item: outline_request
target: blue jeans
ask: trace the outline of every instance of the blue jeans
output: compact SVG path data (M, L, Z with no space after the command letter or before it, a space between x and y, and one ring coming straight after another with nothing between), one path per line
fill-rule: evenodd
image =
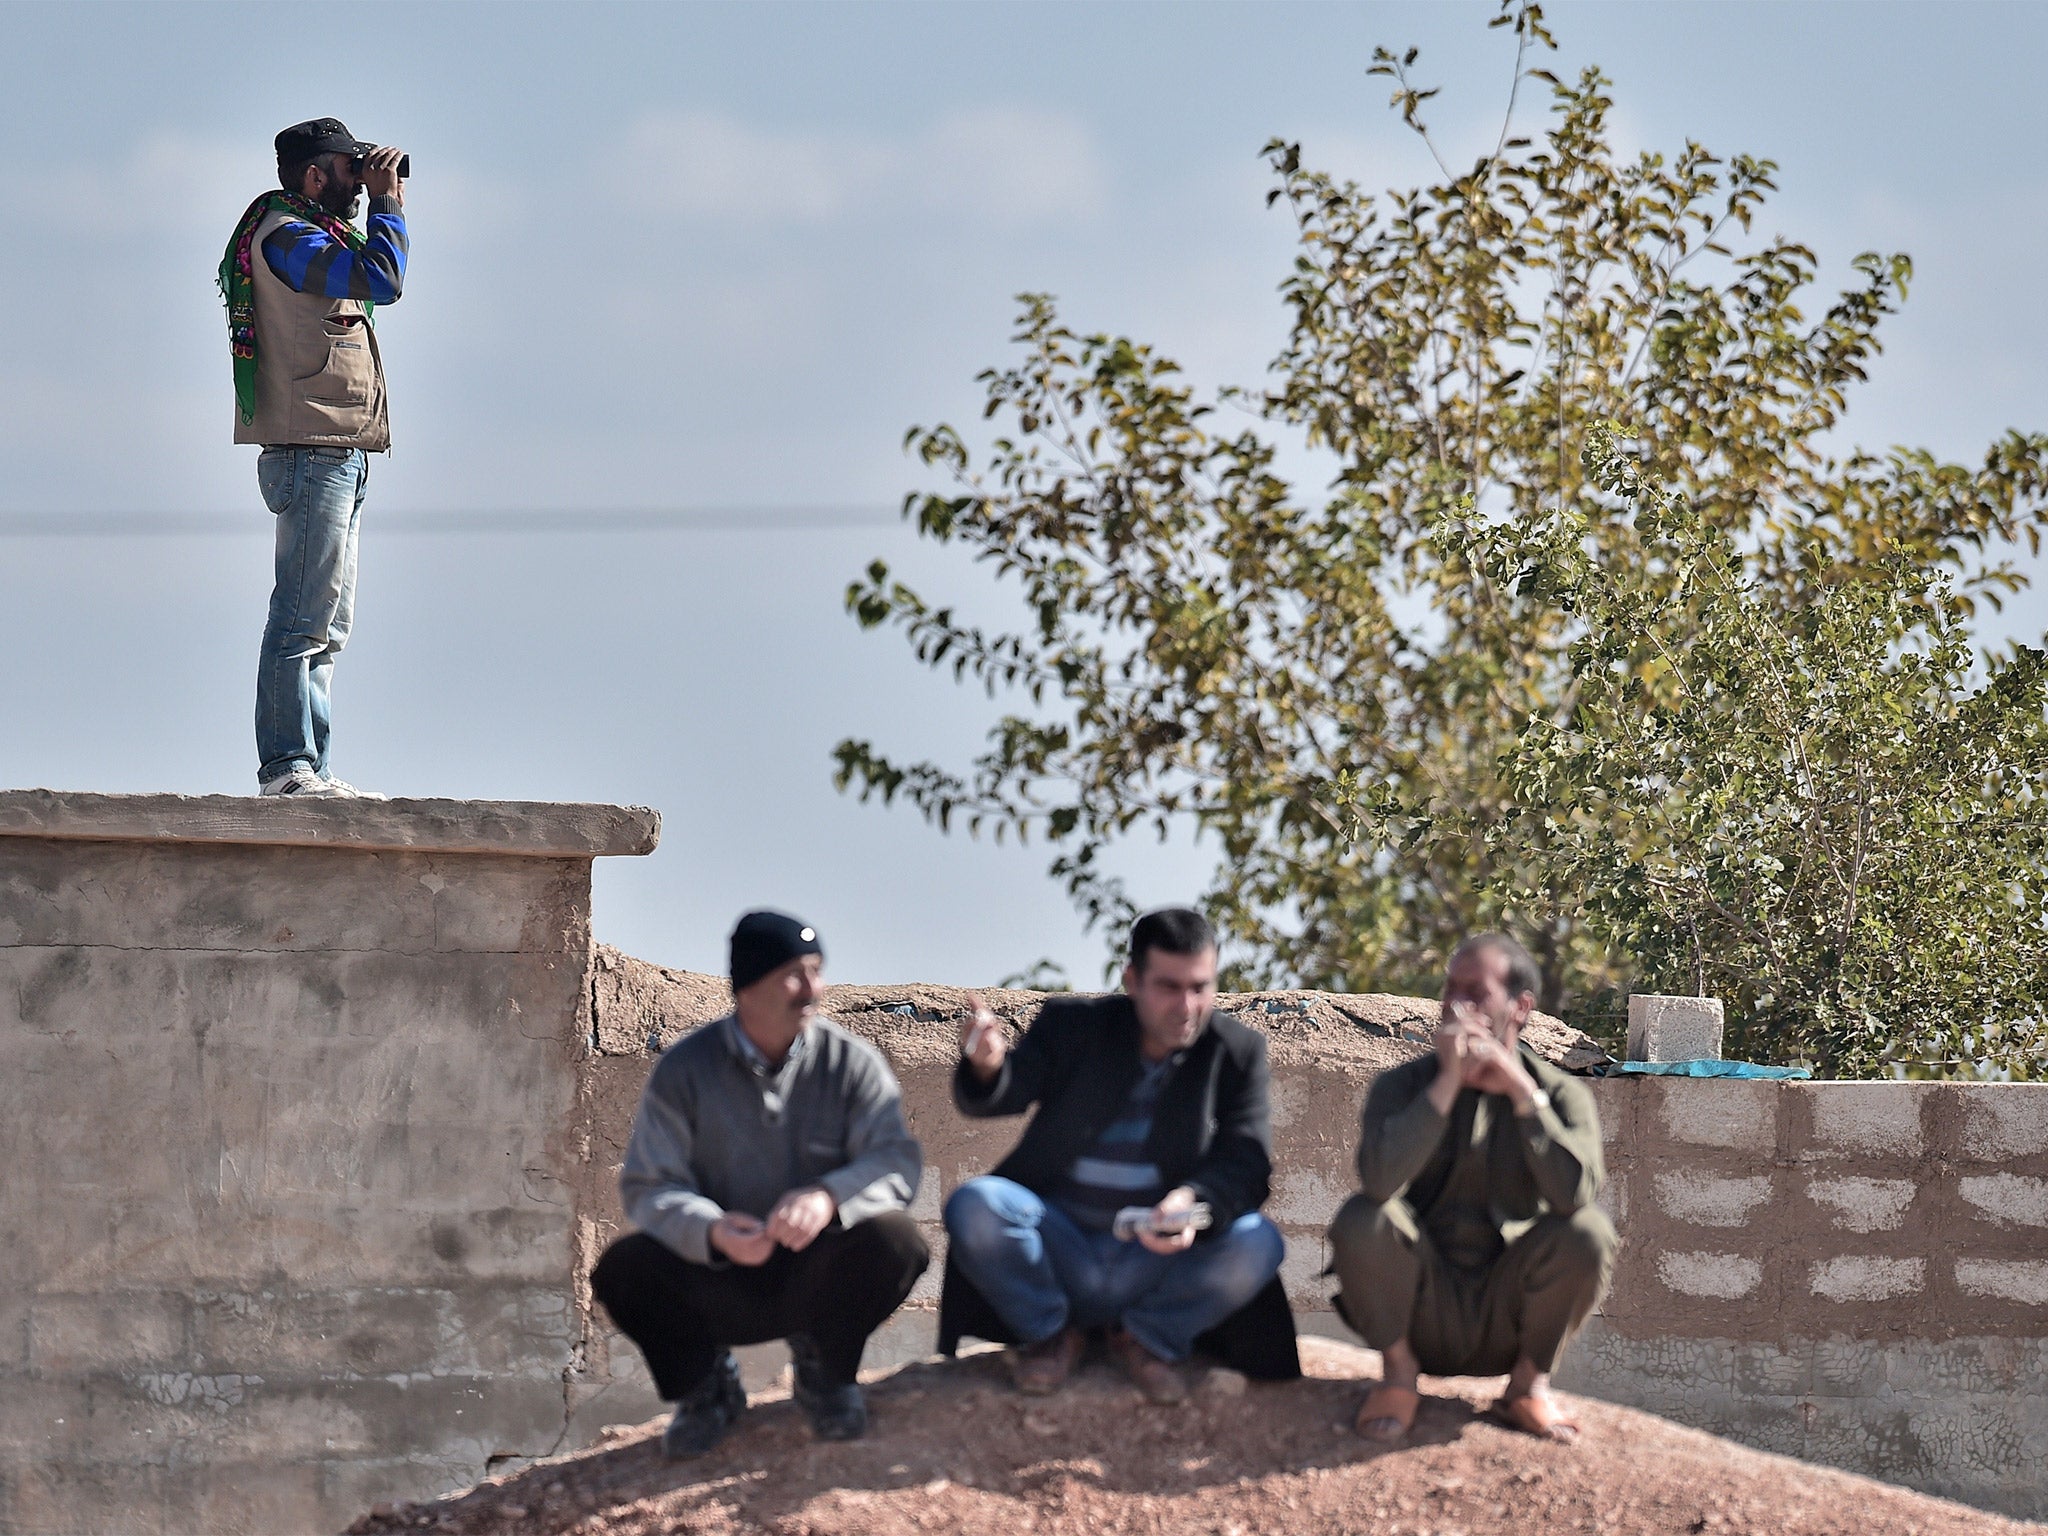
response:
M369 467L366 453L346 447L265 447L258 458L258 484L265 503L276 516L275 583L260 652L255 717L260 782L280 777L301 761L323 775L328 764L332 668L351 631L357 570L358 527Z
M1249 1302L1277 1271L1284 1255L1284 1239L1271 1221L1254 1211L1176 1255L1155 1254L1138 1243L1080 1227L1064 1211L1012 1180L982 1175L959 1186L945 1204L944 1219L954 1259L1004 1322L1025 1342L1038 1342L1070 1324L1079 1327L1122 1326L1153 1354L1172 1362L1187 1359L1197 1338Z

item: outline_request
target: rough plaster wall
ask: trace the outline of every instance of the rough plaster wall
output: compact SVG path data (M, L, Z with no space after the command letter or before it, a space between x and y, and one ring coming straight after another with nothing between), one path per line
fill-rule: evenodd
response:
M1612 1293L1559 1372L1569 1389L1641 1407L1755 1445L2024 1516L2048 1513L2048 1226L2048 1086L1825 1084L1623 1078L1596 1081L1610 1178L1602 1199L1626 1240ZM1410 999L1265 994L1226 1002L1268 1032L1274 1066L1275 1186L1268 1210L1289 1238L1285 1277L1305 1331L1342 1332L1328 1308L1323 1229L1351 1188L1357 1106L1373 1073L1422 1050L1434 1005ZM592 980L596 1023L585 1251L593 1255L617 1228L612 1181L652 1053L730 1005L721 981L645 965L599 946ZM1020 1122L967 1121L951 1108L949 1082L960 993L939 987L836 988L827 1006L890 1053L904 1086L909 1120L926 1147L927 1174L914 1211L940 1250L943 1195L992 1163L1014 1142ZM595 1320L574 1440L588 1439L602 1421L644 1418L658 1409L630 1347ZM906 1308L870 1346L869 1364L924 1355L933 1345L937 1263ZM1560 1027L1545 1024L1537 1043L1554 1060L1584 1049ZM988 994L1012 1023L1028 1019L1036 994ZM759 1375L773 1371L776 1355L762 1350L750 1362Z
M561 1442L565 1379L583 1326L574 1300L573 1126L587 1015L588 860L0 838L0 1155L15 1173L0 1189L0 1531L287 1533L335 1529L376 1499L432 1493L476 1479L494 1454L540 1454Z

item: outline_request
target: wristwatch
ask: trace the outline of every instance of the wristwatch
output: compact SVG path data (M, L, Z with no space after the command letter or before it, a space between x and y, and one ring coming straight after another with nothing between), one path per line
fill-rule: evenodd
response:
M1552 1100L1547 1091L1539 1087L1531 1096L1527 1108L1516 1113L1527 1118L1551 1106Z

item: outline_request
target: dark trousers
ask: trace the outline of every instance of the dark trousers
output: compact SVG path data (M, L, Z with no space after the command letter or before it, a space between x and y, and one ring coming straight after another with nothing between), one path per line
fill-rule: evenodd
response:
M830 1385L854 1381L867 1338L898 1307L929 1263L929 1249L913 1221L903 1212L888 1212L847 1228L832 1224L799 1253L780 1247L759 1267L689 1263L652 1237L634 1232L608 1246L591 1275L592 1292L618 1326L641 1349L662 1399L678 1401L707 1376L723 1348L806 1334L815 1342Z
M1546 1373L1606 1289L1619 1241L1609 1221L1597 1208L1540 1217L1483 1270L1463 1270L1445 1261L1404 1200L1377 1205L1354 1195L1340 1210L1330 1230L1342 1314L1376 1351L1406 1338L1426 1373L1442 1376L1487 1376L1508 1373L1521 1355Z

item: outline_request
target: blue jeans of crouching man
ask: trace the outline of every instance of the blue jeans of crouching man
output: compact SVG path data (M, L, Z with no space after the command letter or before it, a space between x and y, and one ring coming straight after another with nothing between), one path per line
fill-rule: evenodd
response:
M944 1219L955 1261L1000 1317L1025 1342L1043 1341L1065 1327L1121 1326L1154 1355L1177 1363L1191 1355L1194 1340L1248 1303L1276 1273L1284 1255L1284 1238L1270 1220L1253 1211L1175 1255L1156 1254L1137 1243L1081 1227L1059 1207L1012 1180L983 1175L960 1185L945 1204Z
M345 447L265 447L258 458L259 490L276 520L275 583L260 652L255 717L259 784L287 774L298 761L325 776L329 755L332 670L352 628L360 515L367 483L368 457L361 450Z

